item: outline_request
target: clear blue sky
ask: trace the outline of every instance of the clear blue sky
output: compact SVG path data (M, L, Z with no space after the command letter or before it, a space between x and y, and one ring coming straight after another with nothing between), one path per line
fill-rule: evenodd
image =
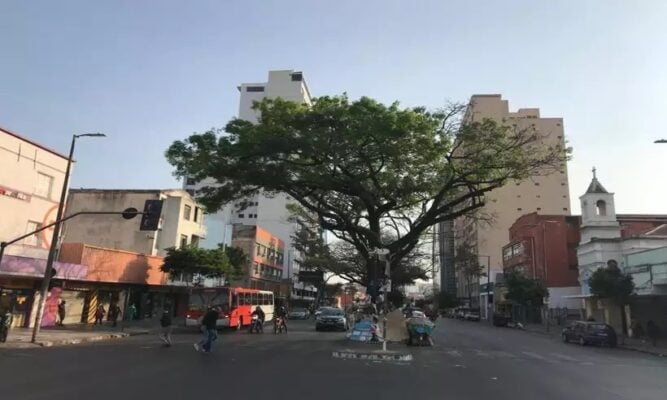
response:
M383 101L437 108L448 100L465 101L474 93L502 93L512 108L540 107L544 116L561 116L575 156L569 166L573 206L578 210L578 196L586 189L593 164L603 185L615 193L619 212L667 212L667 181L664 176L667 145L653 145L653 139L667 136L663 117L667 112L667 2L658 0L637 2L623 1L340 1L41 1L3 0L0 9L3 22L0 41L0 125L66 153L72 133L101 131L110 138L80 140L72 187L127 188L179 187L162 155L170 143L193 132L223 126L238 110L237 83L265 80L269 69L302 69L314 96L347 92L353 97L367 95Z

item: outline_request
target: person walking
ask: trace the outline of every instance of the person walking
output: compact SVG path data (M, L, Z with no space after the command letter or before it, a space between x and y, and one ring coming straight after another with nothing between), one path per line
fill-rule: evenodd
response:
M104 316L105 316L106 312L105 308L101 303L97 308L95 314L95 320L94 325L102 325Z
M168 310L164 310L163 314L160 320L161 330L159 337L164 343L165 347L171 347L172 345L171 335L172 331L172 319L170 315Z
M120 317L122 312L120 307L117 302L110 306L109 312L109 316L112 322L112 326L116 328L118 320Z
M203 335L203 339L199 342L194 344L194 348L198 351L202 351L206 353L210 353L212 349L212 344L217 338L217 321L219 317L219 307L213 307L205 314L202 320L201 328Z
M137 309L135 304L133 302L129 307L127 311L126 316L128 321L131 321L135 319L137 315Z
M58 315L59 319L58 324L60 326L64 326L64 321L66 314L66 309L65 304L66 306L66 302L65 300L61 300L60 304L58 306Z

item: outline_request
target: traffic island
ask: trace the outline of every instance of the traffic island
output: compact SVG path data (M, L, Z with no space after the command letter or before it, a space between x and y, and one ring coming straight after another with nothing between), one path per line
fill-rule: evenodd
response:
M411 362L413 359L412 354L404 352L395 351L369 350L358 350L347 349L343 350L337 350L332 352L332 357L339 359L348 359L368 361L378 361L401 362Z

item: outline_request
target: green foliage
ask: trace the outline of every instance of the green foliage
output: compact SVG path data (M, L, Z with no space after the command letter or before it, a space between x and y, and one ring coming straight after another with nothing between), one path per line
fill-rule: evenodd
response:
M215 249L206 249L194 247L188 247L178 248L174 247L167 249L167 253L160 270L173 276L181 274L188 276L198 274L208 277L219 277L223 276L227 279L233 279L241 274L243 266L246 263L247 257L241 249L233 247L225 247L220 246Z
M591 293L597 297L602 298L611 299L620 305L627 304L630 297L634 291L634 284L632 276L624 274L614 263L609 263L607 267L596 270L591 276L589 283Z
M310 106L278 99L266 99L254 105L260 116L257 124L235 118L227 124L224 131L214 130L174 142L166 152L167 159L175 167L175 174L196 179L215 178L215 184L202 189L200 199L211 213L231 201L247 199L261 190L267 193L287 193L308 212L316 216L319 226L353 247L366 270L375 264L371 249L387 248L393 265L409 255L429 227L470 213L484 206L485 194L512 181L520 181L531 176L557 171L567 159L568 150L558 147L546 147L540 143L542 138L532 127L506 126L490 120L476 121L462 118L467 106L452 105L434 113L421 108L400 108L397 102L387 106L365 97L355 101L340 96L319 98Z
M506 298L522 305L531 306L541 306L543 303L543 299L548 296L548 291L547 289L541 280L527 278L524 274L514 271L505 274L505 281L508 291Z
M458 306L459 302L455 294L454 294L441 291L437 293L436 299L439 307L441 309L453 308Z

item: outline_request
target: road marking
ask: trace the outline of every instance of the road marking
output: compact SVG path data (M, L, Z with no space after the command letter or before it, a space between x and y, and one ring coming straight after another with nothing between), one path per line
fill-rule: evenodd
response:
M532 358L534 358L543 361L548 361L547 358L544 357L536 353L526 351L522 351L523 354Z
M456 350L450 350L446 352L446 353L454 357L462 357L462 354Z
M575 362L580 362L580 360L558 353L551 353L551 355L555 357L566 361Z
M477 355L478 356L488 358L491 356L489 354L483 351L478 349L474 349L474 350Z
M518 358L517 356L511 353L503 351L493 351L492 353L497 356L501 357L510 358Z

